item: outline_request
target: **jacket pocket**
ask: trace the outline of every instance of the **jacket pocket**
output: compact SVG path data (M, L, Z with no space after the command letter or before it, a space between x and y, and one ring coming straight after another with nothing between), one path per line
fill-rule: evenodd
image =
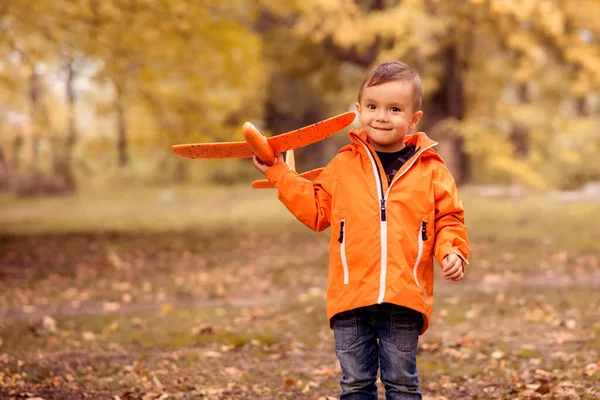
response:
M418 245L417 252L417 256L413 268L413 275L416 285L420 286L418 279L418 268L420 264L423 255L424 249L424 243L429 239L427 236L427 221L423 220L421 223L420 228L417 235L417 241Z
M345 245L346 241L346 223L344 218L342 218L340 224L340 235L338 241L340 244L340 253L341 261L343 269L344 283L346 286L349 282L349 275L347 262Z

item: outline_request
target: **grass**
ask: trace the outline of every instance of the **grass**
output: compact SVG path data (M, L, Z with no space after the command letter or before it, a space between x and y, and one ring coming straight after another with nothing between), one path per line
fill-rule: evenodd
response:
M309 399L338 395L340 371L333 350L333 337L326 320L324 294L327 271L327 232L315 234L299 224L277 200L274 191L235 187L131 187L117 191L84 191L70 198L17 199L7 194L0 194L0 372L0 398L14 391L29 392L44 398L81 398L84 393L94 398L140 398L169 393L170 398L261 399ZM559 382L570 381L580 398L595 398L600 378L600 372L591 373L599 358L600 321L600 228L593 216L600 215L600 202L561 202L540 194L518 198L484 198L465 188L463 195L473 253L465 281L451 284L437 276L434 312L430 330L422 337L418 357L424 393L454 398L513 398L538 380L539 369L548 373L553 397L561 396ZM53 317L55 330L43 325L43 316Z
M126 232L147 232L182 231L190 229L203 228L235 227L257 229L268 229L282 222L293 220L285 208L274 199L275 192L271 190L253 190L247 186L239 186L232 188L213 186L209 187L203 186L194 187L176 186L167 188L153 187L143 188L137 187L123 188L117 191L89 192L85 191L66 198L40 198L17 199L11 194L0 195L0 227L4 233L37 233L86 232L98 230Z

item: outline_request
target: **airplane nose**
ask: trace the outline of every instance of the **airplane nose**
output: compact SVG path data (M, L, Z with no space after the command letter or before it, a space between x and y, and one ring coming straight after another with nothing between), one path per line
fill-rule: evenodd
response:
M243 137L254 154L264 163L269 166L272 166L275 162L275 157L273 149L268 142L265 134L254 124L250 122L245 122L242 127Z
M254 130L266 137L266 136L263 131L254 124L255 123L249 122L245 122L243 126L243 130L244 132L247 130Z

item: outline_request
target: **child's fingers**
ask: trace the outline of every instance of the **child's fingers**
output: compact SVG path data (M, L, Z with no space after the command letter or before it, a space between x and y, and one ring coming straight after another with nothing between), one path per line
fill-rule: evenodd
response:
M448 278L451 280L458 280L462 279L463 275L462 271L458 271L450 277Z
M267 168L266 165L261 162L256 155L253 155L252 159L253 159L254 166L260 171L264 173L264 172L266 169Z
M455 280L460 278L463 272L462 271L462 266L460 262L455 262L457 263L452 264L450 268L444 273L445 278L451 280Z
M456 264L456 256L452 254L449 255L443 259L442 264L442 269L445 273L446 272Z
M451 274L450 275L449 279L454 280L461 280L464 275L464 273L462 269L462 264L463 263L459 262L455 264L453 270L452 268L453 273Z
M458 274L459 271L453 269L449 269L444 275L446 279L450 279L454 277Z

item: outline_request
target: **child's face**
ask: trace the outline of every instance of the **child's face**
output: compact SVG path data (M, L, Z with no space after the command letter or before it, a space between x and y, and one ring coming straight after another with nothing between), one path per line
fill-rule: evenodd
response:
M423 115L422 111L412 109L412 84L407 81L391 81L379 85L363 88L362 97L360 103L355 103L360 123L369 138L370 143L376 151L393 152L401 150L404 146L404 139L409 129L414 129Z

